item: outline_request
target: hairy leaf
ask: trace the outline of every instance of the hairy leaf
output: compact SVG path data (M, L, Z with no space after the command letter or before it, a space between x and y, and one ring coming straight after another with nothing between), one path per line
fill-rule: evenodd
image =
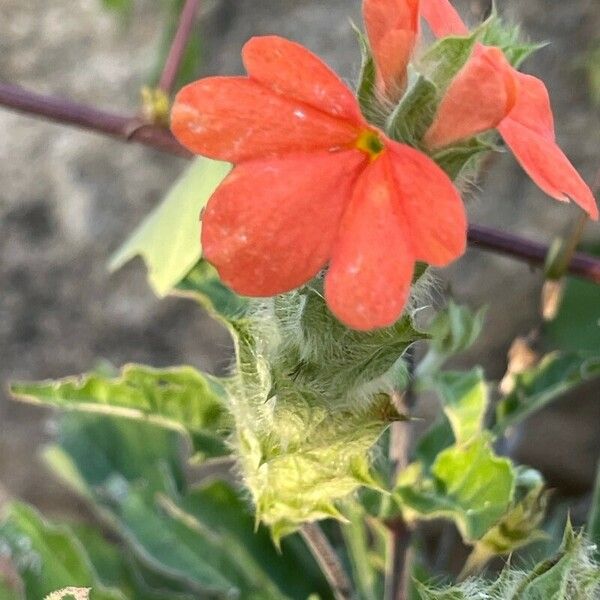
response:
M222 388L214 378L204 375L190 367L159 369L138 365L126 365L117 378L95 373L53 381L34 383L16 383L11 386L11 393L20 400L41 403L63 409L118 416L152 423L188 434L197 454L207 456L221 455L227 452L220 434L225 422L225 411Z
M457 179L469 167L474 163L476 158L480 157L482 154L497 149L495 146L479 138L473 138L458 145L454 145L449 148L437 152L433 157L435 161L447 174L453 180Z
M395 140L415 146L420 142L432 123L436 112L438 97L436 86L423 75L416 75L414 81L389 118L387 130L390 136Z
M306 288L262 304L251 314L252 320L238 325L238 372L228 383L229 403L236 422L235 444L245 482L250 491L260 519L271 527L275 540L294 531L304 522L340 516L337 503L364 485L378 487L370 471L370 451L391 422L400 418L390 400L389 394L406 386L406 370L401 357L412 342L423 337L407 316L391 328L369 333L361 333L345 329L329 312L321 295L316 288Z
M199 260L201 255L199 218L201 211L214 191L231 169L230 164L199 157L186 170L171 190L163 202L149 215L128 240L112 257L109 265L111 270L116 270L139 254L147 264L149 282L157 295L164 296L170 292L178 282L182 280Z

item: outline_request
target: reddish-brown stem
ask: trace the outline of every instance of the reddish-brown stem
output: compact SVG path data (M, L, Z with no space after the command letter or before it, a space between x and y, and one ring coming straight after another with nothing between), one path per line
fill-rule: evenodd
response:
M171 93L173 89L191 32L193 28L200 5L200 0L186 0L185 4L180 15L178 26L171 45L159 82L158 87L167 94Z
M170 153L187 158L191 157L190 153L180 145L171 133L163 127L145 123L135 116L128 116L106 111L77 103L61 98L43 95L28 91L11 84L0 83L0 106L4 106L22 113L34 115L62 124L66 124L94 131L126 141L131 141L139 143Z
M22 113L29 114L44 118L63 124L68 124L105 134L126 141L137 142L174 155L189 158L193 155L180 145L171 133L163 127L144 123L137 117L127 116L98 109L56 97L47 96L28 91L15 85L0 83L0 105ZM492 228L478 225L470 225L468 236L471 247L506 255L528 263L536 267L543 267L550 247L526 238ZM574 253L567 270L570 274L600 284L600 259L581 253Z
M469 243L474 248L506 255L531 264L532 266L539 267L544 265L549 250L548 246L517 235L478 225L470 225L468 235ZM574 253L568 267L568 272L572 275L587 279L600 285L600 260L592 256L582 253Z

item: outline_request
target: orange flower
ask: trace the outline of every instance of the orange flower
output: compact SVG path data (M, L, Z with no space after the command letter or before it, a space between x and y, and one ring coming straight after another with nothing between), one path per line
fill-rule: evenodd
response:
M419 35L420 5L420 0L363 0L363 12L366 29L374 59L377 77L377 88L381 94L391 100L396 100L402 95L406 82L407 67Z
M224 282L243 295L262 297L285 292L305 284L330 262L325 284L326 299L333 313L348 326L364 331L389 325L400 317L409 295L415 261L424 261L436 266L444 266L464 253L466 241L466 217L460 197L449 178L430 158L414 149L391 140L363 120L355 96L327 66L302 46L278 37L251 38L242 51L248 77L216 77L204 79L182 88L172 109L172 130L182 144L198 154L235 163L235 168L211 197L203 217L202 242L205 258L215 266Z
M448 0L421 0L421 13L436 37L457 36L461 36L468 35L469 31L456 10Z
M521 73L512 67L499 49L477 44L469 60L452 82L440 104L436 117L425 137L425 143L432 149L441 148L491 129L497 129L523 168L540 188L550 196L561 201L574 201L594 219L598 219L598 209L592 192L557 144L554 127L554 122L548 92L543 82L535 77ZM447 5L446 0L437 0L434 4ZM436 22L433 30L442 31L442 27Z

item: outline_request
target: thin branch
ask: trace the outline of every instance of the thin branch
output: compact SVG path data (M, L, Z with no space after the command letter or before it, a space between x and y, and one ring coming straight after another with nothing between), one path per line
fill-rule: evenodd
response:
M169 131L163 127L144 123L137 116L127 116L106 111L56 97L43 95L25 90L15 85L0 83L0 105L22 113L38 116L62 124L66 124L97 132L117 138L123 141L133 141L169 153L188 158L192 156L190 152L183 148Z
M156 125L144 124L138 117L126 116L98 109L60 98L42 95L28 91L14 85L0 83L0 105L19 112L45 118L58 123L72 125L114 137L126 141L133 141L169 153L190 159L193 155L181 146L167 129ZM543 267L549 248L548 246L510 233L479 225L470 225L469 230L469 242L472 247L505 255L526 262L535 267ZM576 253L569 264L568 272L572 275L600 284L600 259L581 253Z
M176 32L174 36L166 62L159 81L158 87L168 95L172 92L178 74L188 41L192 31L200 6L200 0L187 0L182 10Z
M318 524L314 523L306 523L300 530L301 535L319 565L331 588L336 600L352 600L353 596L350 580L343 567L341 562L326 536L324 534Z
M469 228L468 237L470 245L475 248L509 256L528 263L536 267L543 267L549 250L548 246L520 236L483 226L471 225ZM600 260L592 256L581 253L575 253L568 266L568 272L572 275L587 279L600 285Z

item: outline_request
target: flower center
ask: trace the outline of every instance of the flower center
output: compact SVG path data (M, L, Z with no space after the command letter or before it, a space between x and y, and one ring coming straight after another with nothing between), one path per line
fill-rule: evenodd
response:
M373 160L377 158L380 153L384 150L384 144L377 131L372 130L364 130L359 136L356 142L355 147L359 150L367 154Z

